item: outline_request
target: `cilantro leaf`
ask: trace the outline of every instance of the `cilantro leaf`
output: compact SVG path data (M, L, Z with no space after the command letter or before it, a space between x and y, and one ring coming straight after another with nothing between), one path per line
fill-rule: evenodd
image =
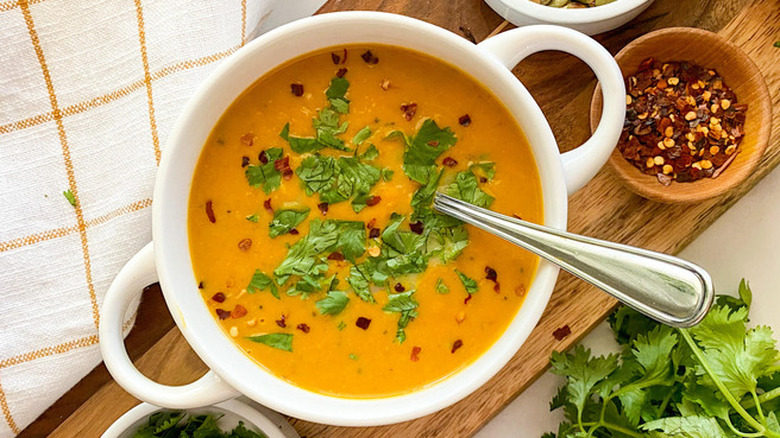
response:
M292 346L293 334L287 333L273 333L269 334L250 336L246 338L253 342L260 343L268 346L274 348L290 352L293 352Z
M439 294L446 294L450 292L449 288L446 286L441 278L440 277L437 281L436 285L436 289Z
M336 315L342 312L348 303L349 302L349 298L345 292L339 291L329 291L326 297L317 301L315 304L320 313L324 315Z
M63 191L63 195L67 200L70 204L71 206L75 207L76 205L76 200L74 195L70 189Z
M471 294L478 292L478 285L477 281L467 276L460 271L456 269L455 271L462 283L468 293Z
M694 438L728 438L732 435L727 435L716 420L712 418L694 416L692 417L678 417L664 418L648 422L641 427L646 431L660 431L664 433L656 433L651 436L660 438L667 437Z
M352 140L352 143L355 147L360 145L371 136L372 132L370 126L366 126L356 133Z
M413 290L408 290L410 291L390 295L388 303L383 307L383 311L388 312L400 313L400 316L397 325L396 339L402 344L406 339L405 328L408 326L409 322L418 316L416 309L420 305L413 299L412 295L416 292Z
M336 111L343 114L348 113L348 104L351 102L345 97L350 84L347 79L337 77L332 79L329 87L326 91L326 96L332 108Z
M394 171L393 171L388 168L383 168L381 171L381 175L383 180L387 182L388 181L392 180L394 173Z
M245 175L249 184L253 187L261 187L265 193L270 193L279 187L281 183L281 173L275 168L275 161L281 159L284 151L280 148L270 148L264 151L268 159L267 163L258 165L249 165L245 171Z
M297 137L289 134L289 123L286 123L279 135L283 139L289 143L291 149L295 152L300 154L313 152L323 148L324 146L317 138L309 137Z
M244 425L243 421L239 421L239 423L233 430L227 438L268 438L264 434L260 434L251 430L247 429Z
M359 158L353 157L341 157L337 159L316 154L303 160L300 166L296 169L296 173L300 179L307 195L318 193L321 201L332 204L344 201L354 197L353 208L357 213L365 206L365 201L373 185L377 183L381 176L379 169L373 166L361 162Z
M449 127L441 128L431 119L426 119L413 137L409 137L399 131L395 131L388 136L388 138L400 137L404 139L405 145L405 151L403 155L403 168L408 177L422 184L426 184L437 170L435 160L443 153L455 145L457 139Z
M271 278L258 269L253 275L247 287L246 286L247 293L252 294L267 289L269 289L271 293L275 298L280 299L280 296L276 285Z
M293 151L300 154L309 153L328 147L344 151L350 150L338 136L346 131L349 122L340 123L339 115L348 113L349 100L345 96L350 84L346 79L337 77L332 79L329 87L325 93L331 106L321 109L318 113L318 117L312 120L315 132L315 137L299 137L290 135L289 122L285 125L279 135L288 143Z
M449 185L445 189L445 193L448 195L480 207L487 208L491 205L495 198L489 195L480 189L476 175L471 170L457 173L455 182Z
M366 269L359 265L350 267L350 274L346 279L352 288L355 294L364 301L371 303L375 302L374 298L370 290L370 280L368 276L361 271L361 268Z
M258 223L259 219L259 217L257 214L254 214L246 216L246 220L254 223Z
M310 209L308 207L300 210L289 209L281 210L276 210L272 221L269 225L270 233L269 231L270 237L274 238L287 233L305 220L309 213Z

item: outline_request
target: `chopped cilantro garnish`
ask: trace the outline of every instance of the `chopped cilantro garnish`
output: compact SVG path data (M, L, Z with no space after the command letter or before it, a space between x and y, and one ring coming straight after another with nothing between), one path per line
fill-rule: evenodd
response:
M441 278L440 277L437 281L436 285L436 289L439 294L446 294L450 292L449 288L446 286Z
M275 298L280 299L280 296L276 285L271 278L258 269L253 275L246 289L249 294L253 294L262 290L269 289L271 293Z
M416 310L419 304L411 297L415 292L413 289L406 292L390 295L388 303L383 307L383 311L388 312L400 313L400 317L397 324L396 338L400 344L404 342L406 338L405 329L410 321L419 315Z
M274 348L290 352L293 352L292 348L293 334L287 333L273 333L269 334L250 336L246 338L253 342L260 343L268 346Z
M393 178L394 172L388 168L383 168L381 171L381 175L383 180L385 181L389 181Z
M359 359L357 355L353 354L350 354L349 357L351 360L357 361Z
M375 302L374 298L370 290L370 279L360 270L365 268L362 264L350 267L350 274L346 279L357 296L364 301L371 303Z
M364 161L371 161L375 159L379 156L379 152L375 145L371 144L370 144L366 151L359 155L358 156L359 160Z
M342 312L348 303L349 302L349 298L345 292L341 291L329 291L326 297L317 301L315 304L320 313L324 315L336 315Z
M361 162L360 158L354 157L342 157L335 159L331 157L315 154L303 160L296 171L307 194L319 193L320 200L329 204L345 201L354 197L352 203L354 212L358 212L365 207L365 202L372 187L380 178L380 170L375 167Z
M289 296L299 296L303 299L307 299L310 294L321 291L324 287L328 287L328 290L332 289L338 281L335 277L335 273L333 276L326 280L323 273L318 273L311 275L304 275L285 292ZM322 284L325 279L325 285Z
M247 429L242 421L230 432L223 432L218 425L219 416L212 414L189 415L179 411L160 411L151 415L146 424L135 431L131 437L136 438L250 438L264 438L266 436Z
M350 101L345 97L350 84L347 79L337 77L332 79L329 87L326 91L326 96L332 108L336 111L342 114L347 114L349 109L348 105Z
M63 191L63 195L72 206L75 207L76 205L76 200L74 195L70 189Z
M269 231L270 237L274 238L287 233L305 220L308 215L310 210L309 208L298 210L291 209L281 210L276 210L274 213L274 217L272 221L269 225L270 233Z
M477 281L467 276L458 270L456 269L455 271L465 288L468 293L471 294L478 292L478 286Z
M257 214L254 214L246 216L246 220L250 221L251 222L256 223L259 221L259 217Z
M347 325L346 324L344 321L340 321L340 322L337 327L337 328L339 331L343 331L344 327L345 329Z
M356 133L352 140L353 146L359 146L367 139L371 136L372 132L369 126L366 126Z
M249 165L245 171L245 175L250 185L254 187L262 187L265 193L269 193L278 188L281 183L281 173L275 168L275 161L282 158L283 152L282 148L270 148L264 151L268 160L265 164L255 165Z
M395 131L389 135L393 137L399 136L403 138L406 146L403 156L403 168L408 177L422 184L427 184L432 174L437 172L435 161L441 154L453 146L458 140L449 127L441 128L431 119L426 119L413 137L409 137L399 131Z
M491 205L495 198L489 195L480 189L478 184L478 180L472 169L468 171L460 172L457 174L455 182L449 185L445 189L445 193L448 195L483 208L487 208Z

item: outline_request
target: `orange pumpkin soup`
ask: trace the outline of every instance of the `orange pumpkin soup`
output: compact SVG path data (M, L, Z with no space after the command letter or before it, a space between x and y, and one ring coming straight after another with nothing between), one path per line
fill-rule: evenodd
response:
M433 211L430 203L436 190L502 213L542 223L541 185L532 153L515 120L495 96L464 72L426 55L391 46L363 45L326 49L291 61L260 78L230 106L213 130L198 161L190 196L188 225L193 266L203 298L226 334L248 355L277 376L305 389L343 397L373 397L403 394L443 379L478 358L501 336L521 306L538 262L536 257L482 231Z

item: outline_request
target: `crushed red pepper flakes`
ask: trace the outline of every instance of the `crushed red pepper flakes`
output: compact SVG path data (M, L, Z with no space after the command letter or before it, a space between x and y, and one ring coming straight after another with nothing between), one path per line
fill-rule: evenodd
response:
M391 87L391 83L389 79L385 79L380 83L380 87L384 90L386 91Z
M377 220L376 218L372 218L367 224L366 227L368 229L374 228L375 225Z
M231 317L236 319L245 316L248 312L246 308L239 304L237 304L231 313Z
M262 165L263 164L267 164L269 160L269 159L265 150L264 150L259 153L258 158Z
M291 169L287 169L282 172L282 176L284 180L289 180L292 178L293 172Z
M361 57L367 64L372 65L376 65L379 61L379 59L369 50L366 51L366 52L361 55Z
M204 284L201 280L198 284L198 289L202 289L204 288Z
M345 64L347 62L348 54L347 49L343 49L341 60L341 64Z
M329 260L338 261L343 261L345 258L345 256L340 252L333 252L327 256L328 261Z
M494 285L493 290L494 288L494 292L499 293L500 293L500 283L496 282Z
M464 115L460 117L459 117L458 121L460 125L466 127L470 126L471 123L471 119L469 115L467 114Z
M274 211L271 205L271 199L269 198L264 201L263 205L266 211L267 211L272 214L274 213Z
M512 218L513 217L519 220L522 220L522 217L516 214L512 214Z
M299 232L296 228L292 228L288 233L292 235L298 235L299 233Z
M246 252L247 251L251 248L252 244L252 240L248 238L246 238L241 240L238 244L238 248L242 251Z
M218 292L212 296L212 300L216 301L214 302L222 303L225 301L226 297L223 292Z
M329 208L329 204L326 202L322 202L317 205L322 214L325 215L327 214Z
M371 228L369 232L369 238L378 238L380 235L380 229L378 228Z
M740 151L739 145L743 138L747 105L737 103L737 96L725 83L717 71L687 62L656 63L652 57L640 63L637 73L627 78L626 117L618 148L624 158L644 173L655 176L662 185L670 185L673 181L682 182L694 181L707 177L714 178L720 175Z
M489 266L486 266L484 270L486 274L486 279L496 282L497 280L497 273L494 269Z
M304 88L303 84L299 83L292 83L291 86L291 92L294 96L299 97L301 97L304 93Z
M486 183L488 181L486 177L480 177L479 180L480 183Z
M240 138L241 141L244 145L249 146L253 146L254 143L254 139L257 137L252 133L244 133Z
M374 206L380 203L381 199L381 197L380 196L372 195L373 196L369 196L366 200L366 205L369 206Z
M422 349L418 346L414 346L412 349L411 353L410 358L411 361L415 362L419 360L419 355Z
M439 142L434 140L430 140L432 141L427 142L427 146L428 145L432 147L437 147L439 146Z
M341 58L338 54L331 52L331 56L332 62L336 65L338 65L340 62Z
M250 162L250 161L249 157L245 156L242 156L242 162L241 167L243 168L248 166Z
M341 68L337 71L336 76L339 78L343 78L348 71L348 69L346 68Z
M452 346L451 353L455 353L457 350L463 346L463 341L459 339L455 341Z
M471 294L467 294L469 295L464 299L464 304L466 304L472 299L472 295Z
M296 325L296 327L299 331L300 330L305 333L309 333L310 332L310 328L307 324L303 323Z
M364 330L366 330L369 328L371 321L372 320L364 317L359 317L356 322L356 326Z
M571 330L569 326L568 325L564 325L564 326L557 329L553 332L553 336L554 336L556 340L560 341L562 340L571 334Z
M394 285L394 290L399 293L405 291L405 287L399 282Z
M289 156L288 156L283 157L283 158L275 160L274 164L274 168L280 172L285 170L290 169L289 162Z
M403 113L405 121L411 121L415 115L416 113L417 107L417 103L412 102L407 104L403 104L399 107Z
M409 224L409 227L412 232L419 235L422 235L424 231L424 224L423 222L418 220Z
M230 317L231 316L231 312L223 309L217 308L215 311L217 315L220 320L224 320Z
M275 320L275 323L281 328L285 328L286 326L286 315L282 314L281 317L281 319L277 320Z
M216 219L213 208L213 202L210 200L208 200L205 205L205 211L208 218L211 223L215 223Z
M458 163L454 158L450 157L445 157L442 162L443 165L449 167L455 167Z

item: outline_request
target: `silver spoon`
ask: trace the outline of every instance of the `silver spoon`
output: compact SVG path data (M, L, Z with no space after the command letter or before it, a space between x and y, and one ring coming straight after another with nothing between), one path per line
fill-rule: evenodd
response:
M440 212L482 229L519 246L541 257L603 290L627 305L649 317L674 327L691 327L702 320L712 304L714 291L711 278L707 271L697 265L673 256L629 246L581 236L513 218L476 206L437 192L434 198L434 208Z

